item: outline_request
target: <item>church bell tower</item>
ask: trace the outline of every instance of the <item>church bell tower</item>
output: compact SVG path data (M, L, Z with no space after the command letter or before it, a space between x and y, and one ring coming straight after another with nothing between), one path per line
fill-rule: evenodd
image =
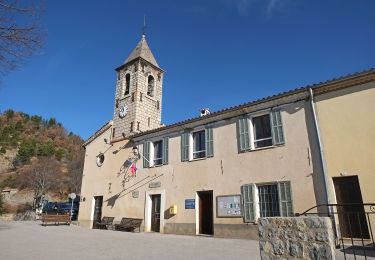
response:
M161 126L162 92L163 75L164 71L160 68L153 55L149 47L144 34L143 34L140 41L122 65L116 69L117 75L115 103L113 121L112 140L115 141L127 138L134 134L157 128Z

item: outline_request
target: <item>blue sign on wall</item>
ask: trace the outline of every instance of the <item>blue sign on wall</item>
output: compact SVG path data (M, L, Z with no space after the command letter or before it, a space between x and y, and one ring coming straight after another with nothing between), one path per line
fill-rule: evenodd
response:
M185 209L195 209L195 199L185 199Z

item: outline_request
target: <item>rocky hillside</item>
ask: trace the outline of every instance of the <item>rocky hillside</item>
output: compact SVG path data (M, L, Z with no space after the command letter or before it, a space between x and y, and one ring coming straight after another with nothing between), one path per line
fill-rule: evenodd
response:
M48 195L51 197L66 199L68 194L72 192L79 193L80 189L84 156L84 151L82 147L83 140L72 132L68 133L61 123L58 123L54 118L44 119L40 116L8 110L0 114L0 189L13 188L23 191L29 191L33 195L35 199L43 195Z

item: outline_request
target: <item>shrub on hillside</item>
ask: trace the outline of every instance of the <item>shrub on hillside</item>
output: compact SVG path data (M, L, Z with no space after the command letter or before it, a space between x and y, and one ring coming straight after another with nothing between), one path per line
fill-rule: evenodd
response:
M24 213L28 211L32 210L32 205L29 203L23 203L25 204L21 204L17 206L16 213Z
M0 188L17 188L19 183L18 182L18 174L11 174L0 183Z
M4 200L3 196L4 195L0 194L0 215L4 214L5 213Z

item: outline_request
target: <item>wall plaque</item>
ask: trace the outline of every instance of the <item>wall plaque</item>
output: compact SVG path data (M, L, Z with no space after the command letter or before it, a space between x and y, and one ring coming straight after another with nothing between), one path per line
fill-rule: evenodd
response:
M161 186L161 182L160 181L158 182L152 182L149 184L149 188L156 188Z
M139 191L133 191L132 194L133 199L134 198L138 198L139 196Z
M185 199L185 209L195 209L195 199Z

